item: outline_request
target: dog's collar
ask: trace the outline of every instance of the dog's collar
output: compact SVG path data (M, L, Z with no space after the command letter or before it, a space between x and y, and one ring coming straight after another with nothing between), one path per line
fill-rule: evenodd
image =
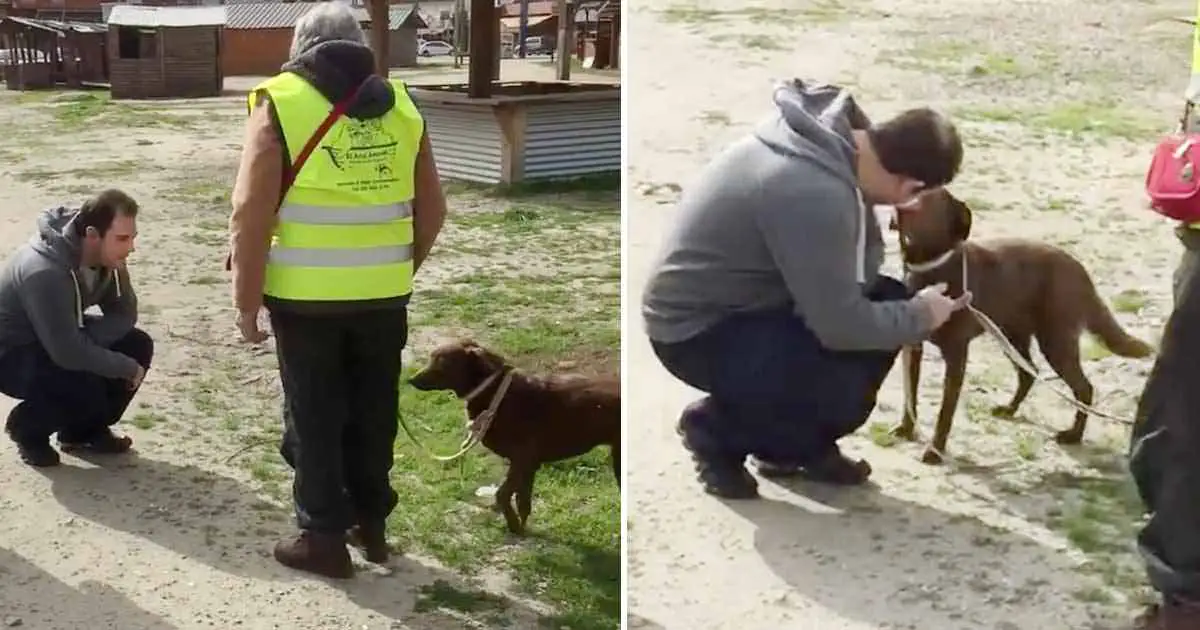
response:
M507 373L511 372L512 366L504 365L490 375L474 389L464 397L465 401L469 402L473 399L481 394L499 378Z
M906 271L914 273L923 273L931 271L940 267L950 262L955 255L960 251L960 246L956 246L929 261L918 263L905 262L904 267Z

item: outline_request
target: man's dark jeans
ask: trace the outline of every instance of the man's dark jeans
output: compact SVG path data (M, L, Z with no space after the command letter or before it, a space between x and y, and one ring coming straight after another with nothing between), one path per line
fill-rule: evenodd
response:
M407 341L407 311L403 308L387 308L343 314L301 314L277 308L270 311L284 393L284 435L280 451L284 459L294 469L293 498L299 528L340 535L356 523L384 522L399 500L388 479L393 463L393 447L398 428L398 399L402 351Z
M1200 396L1200 294L1200 234L1193 230L1180 230L1186 250L1174 278L1175 305L1164 330L1158 355L1139 401L1130 447L1130 470L1150 517L1138 536L1138 546L1145 560L1151 585L1167 599L1200 603L1200 494Z
M46 443L56 431L60 442L88 442L120 420L136 393L124 379L108 379L90 372L66 370L54 363L39 343L32 344L8 349L0 357L0 393L21 401L10 414L5 428L16 442L27 444ZM109 348L135 359L146 371L150 368L154 351L154 343L150 336L140 329L135 328Z
M874 407L877 393L900 351L832 351L823 347L812 331L789 309L733 315L697 337L675 344L651 343L665 368L683 382L708 394L709 412L698 416L700 442L689 445L702 457L740 463L748 454L770 462L803 466L836 452L836 441L863 426ZM874 301L908 299L909 293L900 281L880 276L867 296Z

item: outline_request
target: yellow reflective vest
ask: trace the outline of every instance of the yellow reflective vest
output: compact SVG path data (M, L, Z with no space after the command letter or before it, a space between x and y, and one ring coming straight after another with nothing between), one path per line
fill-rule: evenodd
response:
M400 80L391 80L396 98L393 109L381 117L360 121L344 115L332 125L305 162L282 201L266 268L264 293L274 298L303 301L355 301L394 298L410 295L413 282L413 226L414 168L425 123ZM250 94L250 110L256 105L258 89L267 92L273 105L290 156L293 161L332 109L330 101L300 76L287 71L260 83Z

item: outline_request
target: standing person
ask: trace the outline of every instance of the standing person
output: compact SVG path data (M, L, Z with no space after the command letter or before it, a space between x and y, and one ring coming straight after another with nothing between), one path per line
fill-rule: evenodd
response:
M12 255L0 276L0 393L21 401L9 414L5 427L24 463L39 467L59 465L61 456L50 444L50 435L57 433L60 446L66 452L124 453L133 445L130 437L115 435L111 429L122 417L150 368L154 343L148 334L137 328L137 300L125 262L136 241L138 203L118 189L104 190L78 208L56 207L45 210L38 216L35 236ZM99 306L101 315L84 314L92 306Z
M295 25L290 58L279 74L258 85L249 98L250 111L241 162L232 197L231 233L233 288L238 326L245 341L259 343L267 336L258 327L258 313L265 305L274 331L284 398L284 435L280 452L294 471L293 498L300 535L275 545L274 556L283 565L331 577L350 578L354 572L346 546L348 532L372 562L386 562L385 522L398 500L389 478L397 429L401 352L407 341L407 307L416 271L428 255L445 219L445 203L424 122L403 84L374 75L374 57L348 4L329 2L310 10ZM291 166L335 105L349 103L344 116L337 117L297 173ZM289 187L285 173L295 176Z
M1136 623L1137 630L1200 630L1200 508L1195 491L1200 484L1200 390L1195 386L1200 378L1200 328L1200 226L1181 225L1176 230L1184 251L1173 278L1174 306L1165 326L1156 360L1138 403L1129 452L1131 473L1149 515L1136 540L1144 559L1150 583L1161 596L1161 603L1151 607Z
M643 294L645 330L660 361L677 378L708 395L685 408L677 426L707 492L726 498L756 498L758 484L742 465L749 454L757 457L762 475L804 474L816 480L844 484L862 484L870 474L869 464L842 456L836 441L861 427L873 408L877 392L902 345L920 343L970 298L951 299L942 294L944 287L930 287L911 299L901 282L877 274L883 258L883 242L876 216L863 198L882 204L906 204L925 191L951 182L959 168L964 150L953 124L929 109L915 109L873 126L844 89L795 81L778 87L773 96L778 112L714 159L680 200L677 220Z

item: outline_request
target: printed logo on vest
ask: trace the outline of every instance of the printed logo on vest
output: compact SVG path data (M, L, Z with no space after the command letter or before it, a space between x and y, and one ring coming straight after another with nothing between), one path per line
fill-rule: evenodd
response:
M342 124L337 126L320 148L325 152L334 168L346 174L348 178L340 181L337 185L359 192L382 190L397 181L391 165L395 161L399 143L397 139L386 127L381 118L362 120L346 118Z

